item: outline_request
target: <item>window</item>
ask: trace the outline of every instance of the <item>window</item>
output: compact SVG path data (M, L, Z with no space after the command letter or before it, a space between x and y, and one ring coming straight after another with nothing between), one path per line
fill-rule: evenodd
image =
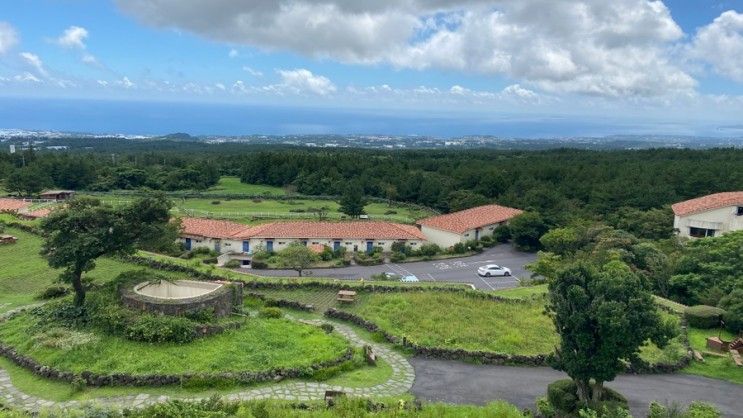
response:
M283 245L286 243L284 242L278 242L279 245Z
M317 245L320 243L318 242L312 242L312 245Z
M737 206L737 210L736 215L739 216L743 216L743 206L739 206L738 208Z
M710 237L714 237L716 231L713 229L698 228L694 227L690 227L689 230L689 235L692 237L699 238Z

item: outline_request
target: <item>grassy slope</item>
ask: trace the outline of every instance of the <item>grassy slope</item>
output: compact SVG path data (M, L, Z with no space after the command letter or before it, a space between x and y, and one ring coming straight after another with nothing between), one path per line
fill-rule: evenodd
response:
M277 187L262 185L249 184L241 183L238 177L225 176L220 178L219 183L208 190L205 194L234 194L257 195L267 195L282 196L286 194L284 189Z
M705 361L702 363L695 361L682 371L687 373L722 379L741 384L743 384L743 368L736 367L730 355L726 353L723 354L711 352L706 348L706 338L712 336L718 336L718 331L713 329L709 330L704 330L693 328L688 329L689 342L694 349L702 353ZM733 335L727 332L723 331L722 338L729 341L733 339Z
M329 336L318 328L284 319L266 319L252 318L239 329L195 341L188 344L149 344L136 342L95 332L91 341L68 349L47 347L28 335L35 335L32 327L37 321L28 313L15 318L0 325L0 340L15 347L21 352L31 356L44 364L75 372L90 371L103 374L111 373L149 374L154 373L173 374L194 372L255 371L278 367L299 367L339 357L348 346L347 342L338 336Z
M6 233L16 236L19 240L16 244L0 246L0 300L0 312L4 312L18 306L34 303L34 297L45 288L55 283L60 271L50 268L44 258L38 255L43 241L38 236L13 228L6 228ZM115 277L121 272L134 269L141 269L142 267L111 259L99 259L95 269L85 275L97 282L107 281ZM173 273L162 272L173 277Z

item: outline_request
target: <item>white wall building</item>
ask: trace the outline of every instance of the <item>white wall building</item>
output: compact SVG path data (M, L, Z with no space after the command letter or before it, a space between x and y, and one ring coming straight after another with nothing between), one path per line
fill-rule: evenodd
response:
M473 240L478 240L484 236L493 234L496 227L507 222L514 217L522 213L522 210L492 204L472 208L452 213L428 218L418 221L421 230L428 242L436 244L443 248L448 248L458 243Z
M718 236L727 232L743 230L743 191L718 193L681 202L671 205L674 213L674 228L679 236L696 238L712 236Z

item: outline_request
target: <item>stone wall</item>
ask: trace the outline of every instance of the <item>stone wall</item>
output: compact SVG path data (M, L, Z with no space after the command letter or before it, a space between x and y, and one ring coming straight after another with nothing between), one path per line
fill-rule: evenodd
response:
M243 285L239 282L226 282L222 287L210 293L200 296L184 299L165 299L155 298L136 293L131 286L120 289L122 304L129 308L156 314L171 315L183 315L204 310L213 310L216 317L223 317L229 315L235 310L239 311L242 304Z

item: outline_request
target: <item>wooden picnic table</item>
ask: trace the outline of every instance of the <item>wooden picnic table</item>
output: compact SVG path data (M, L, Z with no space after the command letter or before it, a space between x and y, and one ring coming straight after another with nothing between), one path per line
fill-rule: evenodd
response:
M357 293L354 291L344 290L340 290L337 295L337 301L342 302L354 302L356 298Z

